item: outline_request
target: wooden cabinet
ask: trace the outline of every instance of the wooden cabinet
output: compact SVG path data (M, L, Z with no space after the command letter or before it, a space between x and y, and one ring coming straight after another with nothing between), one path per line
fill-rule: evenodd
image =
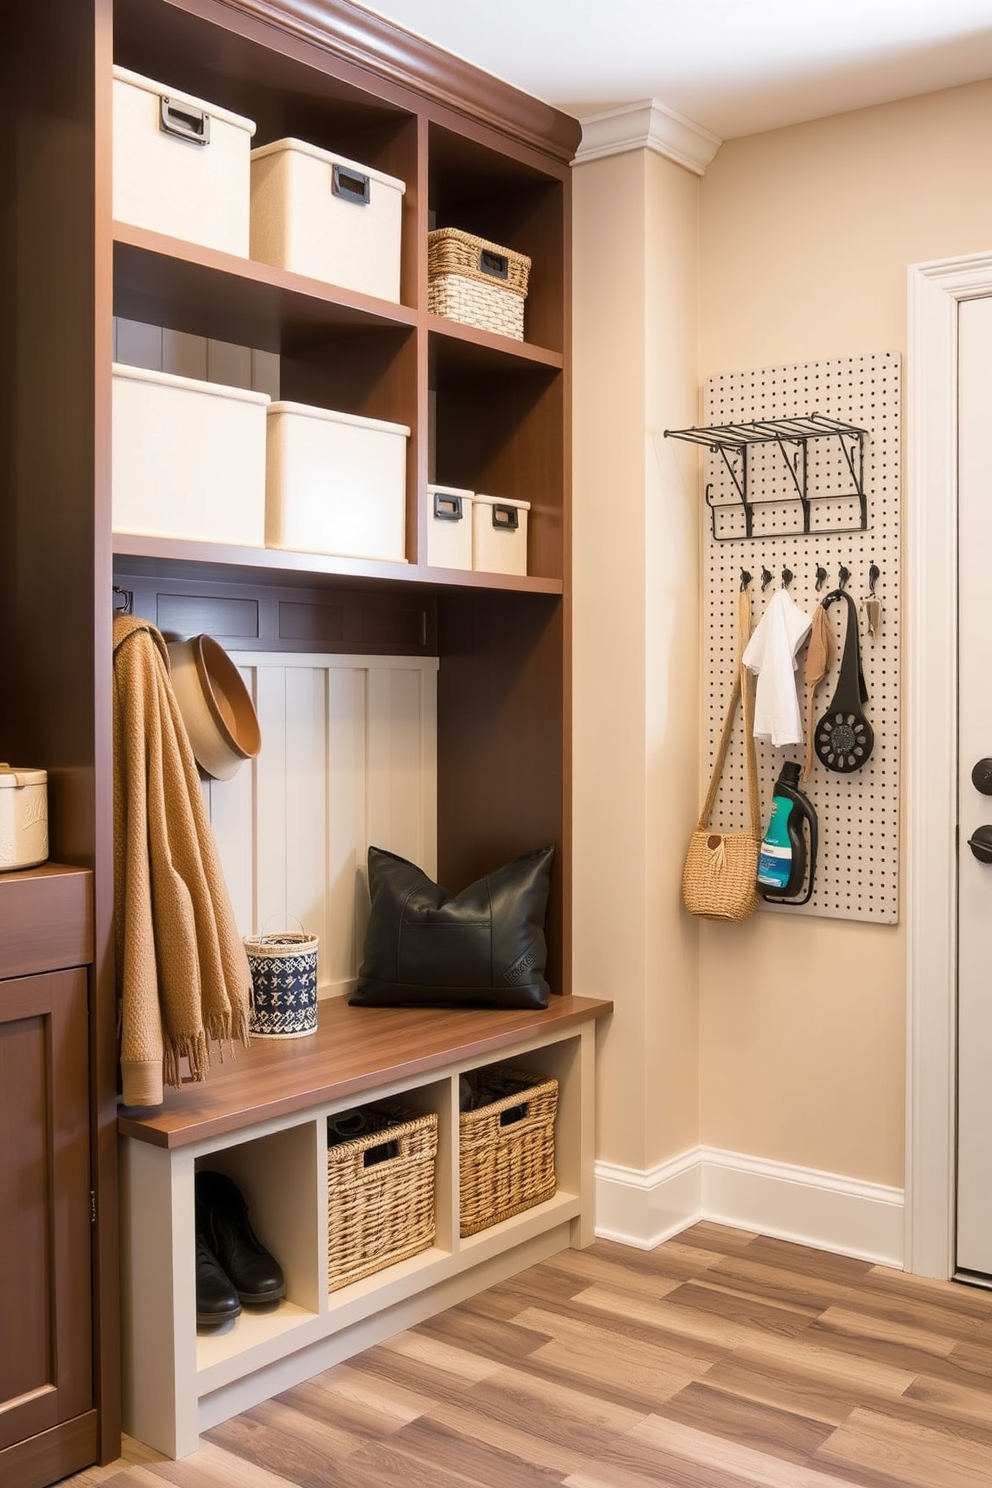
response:
M550 979L557 993L568 989L568 743L569 159L579 139L578 124L341 3L222 5L210 0L113 0L112 61L256 121L255 145L292 136L403 180L400 304L392 303L118 223L113 225L113 307L119 316L279 355L281 398L409 426L406 490L407 563L388 563L115 534L114 579L139 612L180 633L211 630L231 648L438 654L438 874L445 883L464 884L518 853L548 841L558 849L549 915ZM427 233L434 226L454 226L528 255L532 261L523 342L438 318L427 311ZM530 502L527 577L431 569L426 562L428 481Z
M0 875L0 1216L0 1265L5 1281L0 1309L0 1479L10 1488L37 1488L95 1460L97 1439L92 1361L91 1188L88 1051L89 963L92 958L90 873L48 867L39 871Z
M15 7L0 38L3 199L15 207L0 218L0 367L0 486L6 519L0 553L0 679L5 757L48 767L53 855L93 870L87 1138L97 1218L93 1233L95 1453L106 1460L119 1443L116 1000L114 991L111 712L112 585L129 594L133 609L172 633L214 632L230 649L437 655L437 869L441 881L459 886L539 843L557 848L548 921L548 978L555 995L571 993L569 767L570 160L580 138L578 123L342 0L36 0ZM278 355L281 398L408 425L405 564L113 534L110 482L113 316ZM400 303L393 303L111 220L112 69L117 64L255 120L257 145L291 135L403 180ZM450 225L529 255L532 263L523 342L440 319L427 311L427 232ZM527 576L432 569L426 562L428 482L530 502Z

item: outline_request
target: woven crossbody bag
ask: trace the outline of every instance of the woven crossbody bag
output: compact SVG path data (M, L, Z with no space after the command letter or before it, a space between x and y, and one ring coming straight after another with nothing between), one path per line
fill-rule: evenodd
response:
M750 603L746 590L740 594L738 640L734 682L706 796L696 827L691 837L683 869L682 887L684 904L691 914L713 920L739 922L749 917L758 906L757 869L762 833L759 793L753 733L753 714L749 674L741 659L750 634ZM750 822L749 829L727 832L712 829L709 824L730 744L738 700L742 706L746 781Z

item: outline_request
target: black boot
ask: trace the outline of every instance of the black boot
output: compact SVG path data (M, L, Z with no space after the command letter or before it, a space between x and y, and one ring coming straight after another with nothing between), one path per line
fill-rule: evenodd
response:
M242 1310L237 1294L229 1278L218 1262L211 1248L206 1230L206 1216L197 1205L195 1290L197 1327L211 1327L218 1326L239 1316Z
M278 1263L257 1238L249 1221L246 1201L234 1181L222 1173L206 1170L197 1172L195 1182L196 1202L206 1213L214 1254L235 1289L240 1302L248 1306L262 1306L280 1299L285 1293L284 1275Z

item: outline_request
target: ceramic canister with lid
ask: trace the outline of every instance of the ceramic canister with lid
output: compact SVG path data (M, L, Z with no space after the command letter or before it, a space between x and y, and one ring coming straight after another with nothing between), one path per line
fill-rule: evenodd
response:
M0 762L0 872L33 867L45 862L48 854L47 772L42 769L16 767Z

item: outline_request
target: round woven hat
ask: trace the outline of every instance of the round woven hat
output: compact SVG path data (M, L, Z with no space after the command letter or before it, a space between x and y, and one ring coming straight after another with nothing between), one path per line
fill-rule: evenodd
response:
M231 778L245 760L255 758L261 750L261 734L255 709L240 673L223 648L209 635L197 635L186 641L169 643L171 680L197 764L208 775L221 781Z

